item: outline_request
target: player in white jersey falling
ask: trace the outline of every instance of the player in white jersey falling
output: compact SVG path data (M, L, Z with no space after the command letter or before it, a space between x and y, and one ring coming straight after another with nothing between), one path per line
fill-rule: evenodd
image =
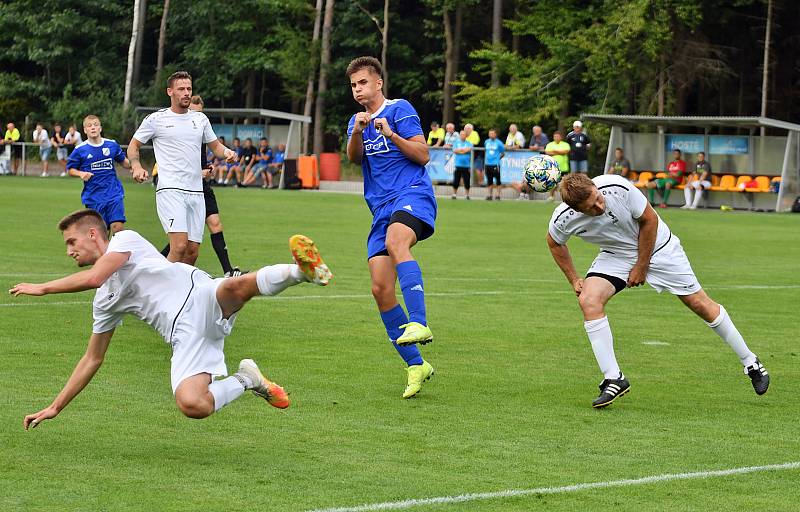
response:
M628 287L638 286L646 282L659 292L666 290L676 296L722 338L738 356L758 395L766 394L769 384L768 373L756 356L751 352L723 306L711 300L701 287L678 239L656 213L641 192L619 175L605 175L590 179L585 174L574 174L563 177L560 188L564 204L557 206L550 221L547 242L554 259L574 289L585 319L584 326L604 379L600 385L600 394L593 402L593 407L601 409L629 391L631 385L620 369L615 357L611 329L604 309L607 302L617 293ZM592 264L585 278L578 277L566 244L571 235L601 247L601 251Z
M9 290L14 296L77 292L97 288L93 304L93 329L85 355L81 358L63 389L49 406L24 418L23 425L26 430L56 416L85 388L101 365L114 332L126 312L153 326L172 347L171 382L177 406L189 418L205 418L239 397L248 389L278 408L289 407L289 399L282 387L264 378L253 359L242 360L236 373L223 379L213 378L228 375L223 351L225 338L231 332L237 313L249 300L258 295L276 295L288 287L305 282L326 286L332 276L312 240L297 234L289 242L296 264L267 265L256 272L236 277L213 279L203 271L186 264L169 262L149 242L132 230L119 231L109 242L104 219L95 210L85 209L70 214L59 223L69 256L80 266L93 268L42 284L20 283Z
M226 159L231 164L237 157L236 152L224 146L213 132L210 122L204 113L189 109L192 95L192 79L188 72L180 71L169 76L166 92L170 98L171 106L148 115L140 125L130 142L127 154L132 166L134 179L141 183L149 178L139 159L139 150L142 145L152 140L159 171L159 177L156 195L157 212L163 228L169 237L170 251L167 258L171 261L178 261L193 265L197 259L200 243L202 242L206 216L202 182L201 147L204 142L217 157Z

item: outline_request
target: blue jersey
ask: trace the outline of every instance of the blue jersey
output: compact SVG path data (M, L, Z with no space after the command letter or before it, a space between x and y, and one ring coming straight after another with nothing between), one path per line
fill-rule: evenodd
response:
M396 198L401 194L411 188L421 188L433 194L432 184L425 167L412 161L401 152L397 146L375 129L374 123L370 123L362 132L363 142L362 169L364 180L364 195L371 212L375 212L378 207ZM390 129L404 139L423 135L419 117L412 105L404 99L386 99L381 107L370 118L386 118ZM352 134L354 125L355 115L349 121L347 131L348 141Z
M454 166L462 168L470 168L471 164L471 152L467 151L469 152L463 153L454 153ZM455 141L452 149L473 148L473 144L467 140L463 141L459 140Z
M504 144L500 140L491 138L484 141L485 155L485 165L498 166L500 163L501 155L505 152Z
M283 151L276 151L274 154L273 158L272 163L278 164L280 163L284 163L285 159L285 152Z
M85 181L81 198L83 204L89 206L102 204L121 199L125 194L121 183L117 177L114 162L123 162L126 157L119 144L114 140L102 138L102 143L96 146L92 144L87 140L77 146L69 156L67 163L67 169L75 169L94 174L89 180Z

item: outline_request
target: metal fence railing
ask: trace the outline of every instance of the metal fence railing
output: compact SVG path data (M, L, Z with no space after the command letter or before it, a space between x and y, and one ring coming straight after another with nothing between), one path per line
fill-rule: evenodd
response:
M0 175L15 174L22 176L38 176L43 169L39 144L24 142L16 142L14 143L6 143L0 146ZM143 165L150 171L155 161L155 157L152 146L142 146L140 154ZM55 146L51 152L48 159L51 174L59 174L65 170L65 164L58 160ZM123 150L127 150L127 144L121 146Z

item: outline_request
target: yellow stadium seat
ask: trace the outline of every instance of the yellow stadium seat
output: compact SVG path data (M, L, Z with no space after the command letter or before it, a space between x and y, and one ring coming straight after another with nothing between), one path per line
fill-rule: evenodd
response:
M758 183L759 188L751 191L764 192L769 192L770 188L770 182L769 177L763 176L759 176L755 178Z
M743 187L745 183L752 181L752 177L747 175L739 175L734 186L728 188L729 191L746 191ZM746 190L749 191L751 190Z
M637 187L641 188L645 187L648 182L652 180L653 176L652 172L648 171L643 171L639 173L638 180L635 184Z
M720 178L718 185L712 185L710 190L715 191L727 191L731 189L735 190L735 186L736 180L734 176L730 175L725 175Z

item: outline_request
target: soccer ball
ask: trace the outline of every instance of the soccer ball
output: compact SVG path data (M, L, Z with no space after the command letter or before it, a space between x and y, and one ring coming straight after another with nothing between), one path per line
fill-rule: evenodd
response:
M551 190L557 186L561 179L561 171L557 162L551 156L542 154L538 154L529 158L524 167L524 177L525 181L531 189L537 192L546 192Z

